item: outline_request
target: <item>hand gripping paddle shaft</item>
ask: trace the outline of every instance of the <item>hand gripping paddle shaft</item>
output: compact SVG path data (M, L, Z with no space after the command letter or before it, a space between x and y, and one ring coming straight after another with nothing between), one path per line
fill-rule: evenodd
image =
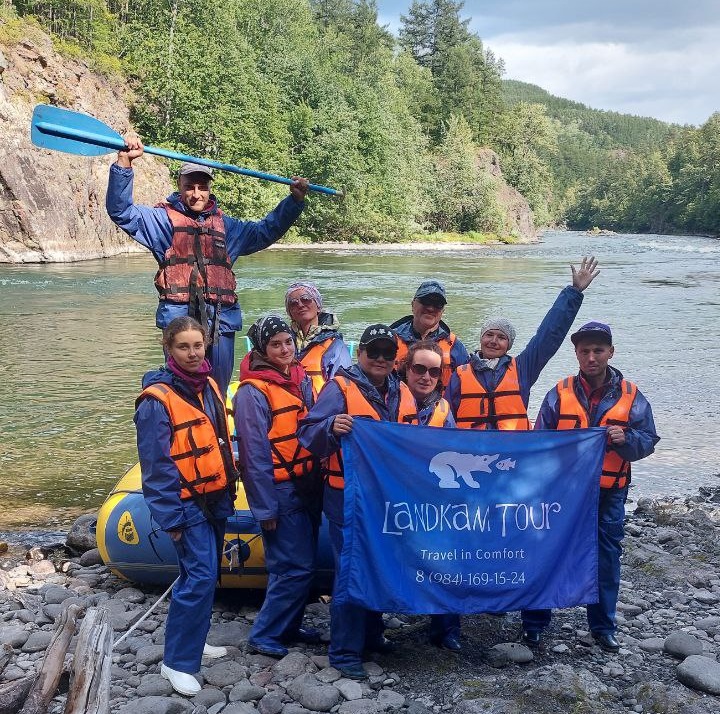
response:
M31 127L31 139L33 144L39 147L83 156L98 156L125 148L125 143L121 135L99 120L86 114L48 105L37 105L34 110ZM289 178L188 155L152 146L144 146L145 152L159 156L184 162L190 162L207 166L211 168L288 185L292 182ZM342 196L342 191L320 185L309 184L309 190L329 195Z

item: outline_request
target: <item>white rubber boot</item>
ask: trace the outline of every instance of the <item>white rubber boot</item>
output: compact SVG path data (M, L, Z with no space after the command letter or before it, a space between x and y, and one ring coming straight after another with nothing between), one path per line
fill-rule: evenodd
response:
M174 670L168 667L163 663L161 666L161 675L169 681L175 691L183 695L189 696L193 696L201 691L201 686L193 675Z
M206 643L203 649L203 657L214 659L220 658L226 656L228 652L226 647L218 646L213 646Z

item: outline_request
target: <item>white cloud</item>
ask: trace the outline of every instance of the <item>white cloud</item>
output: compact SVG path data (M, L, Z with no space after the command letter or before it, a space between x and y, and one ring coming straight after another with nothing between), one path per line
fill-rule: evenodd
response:
M671 122L699 124L705 121L713 111L720 109L717 94L717 78L720 74L720 57L709 42L699 41L682 50L665 48L662 44L648 49L615 42L566 42L553 44L535 44L516 36L488 38L487 45L506 62L506 77L537 84L555 95L581 102L589 106L639 115L651 116Z
M556 95L581 102L591 107L659 118L671 122L701 124L714 112L720 110L720 53L717 48L717 39L720 34L720 1L714 0L596 0L466 0L461 17L472 18L470 26L495 53L505 61L508 77L536 84ZM412 0L379 0L380 21L396 33L400 26L400 14L406 14Z

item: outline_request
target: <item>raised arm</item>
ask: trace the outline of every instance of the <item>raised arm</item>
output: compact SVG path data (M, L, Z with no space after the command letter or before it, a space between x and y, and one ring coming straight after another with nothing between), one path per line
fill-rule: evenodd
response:
M571 266L573 285L565 287L543 319L534 336L517 358L518 369L521 376L524 389L523 399L527 399L527 395L546 365L562 345L578 313L583 301L583 292L599 273L597 269L598 261L593 257L584 257L579 268Z
M144 147L137 134L131 133L124 138L129 149L119 151L117 161L110 166L106 203L106 209L112 221L132 238L142 245L151 250L158 261L162 260L172 240L172 226L164 209L135 205L133 198L134 172L132 166L133 161L143 155Z

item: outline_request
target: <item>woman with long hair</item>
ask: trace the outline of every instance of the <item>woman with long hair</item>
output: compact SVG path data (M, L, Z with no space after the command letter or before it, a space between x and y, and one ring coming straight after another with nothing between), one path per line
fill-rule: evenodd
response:
M163 368L146 373L143 379L143 390L136 402L135 423L144 497L153 518L170 537L177 551L180 576L174 585L166 623L164 653L161 673L179 693L191 696L202 689L193 674L199 671L202 657L221 657L228 653L225 648L208 646L205 641L209 628L226 520L232 514L236 472L231 450L223 395L210 375L211 367L205 356L208 340L206 327L190 317L178 317L162 331L166 362Z

